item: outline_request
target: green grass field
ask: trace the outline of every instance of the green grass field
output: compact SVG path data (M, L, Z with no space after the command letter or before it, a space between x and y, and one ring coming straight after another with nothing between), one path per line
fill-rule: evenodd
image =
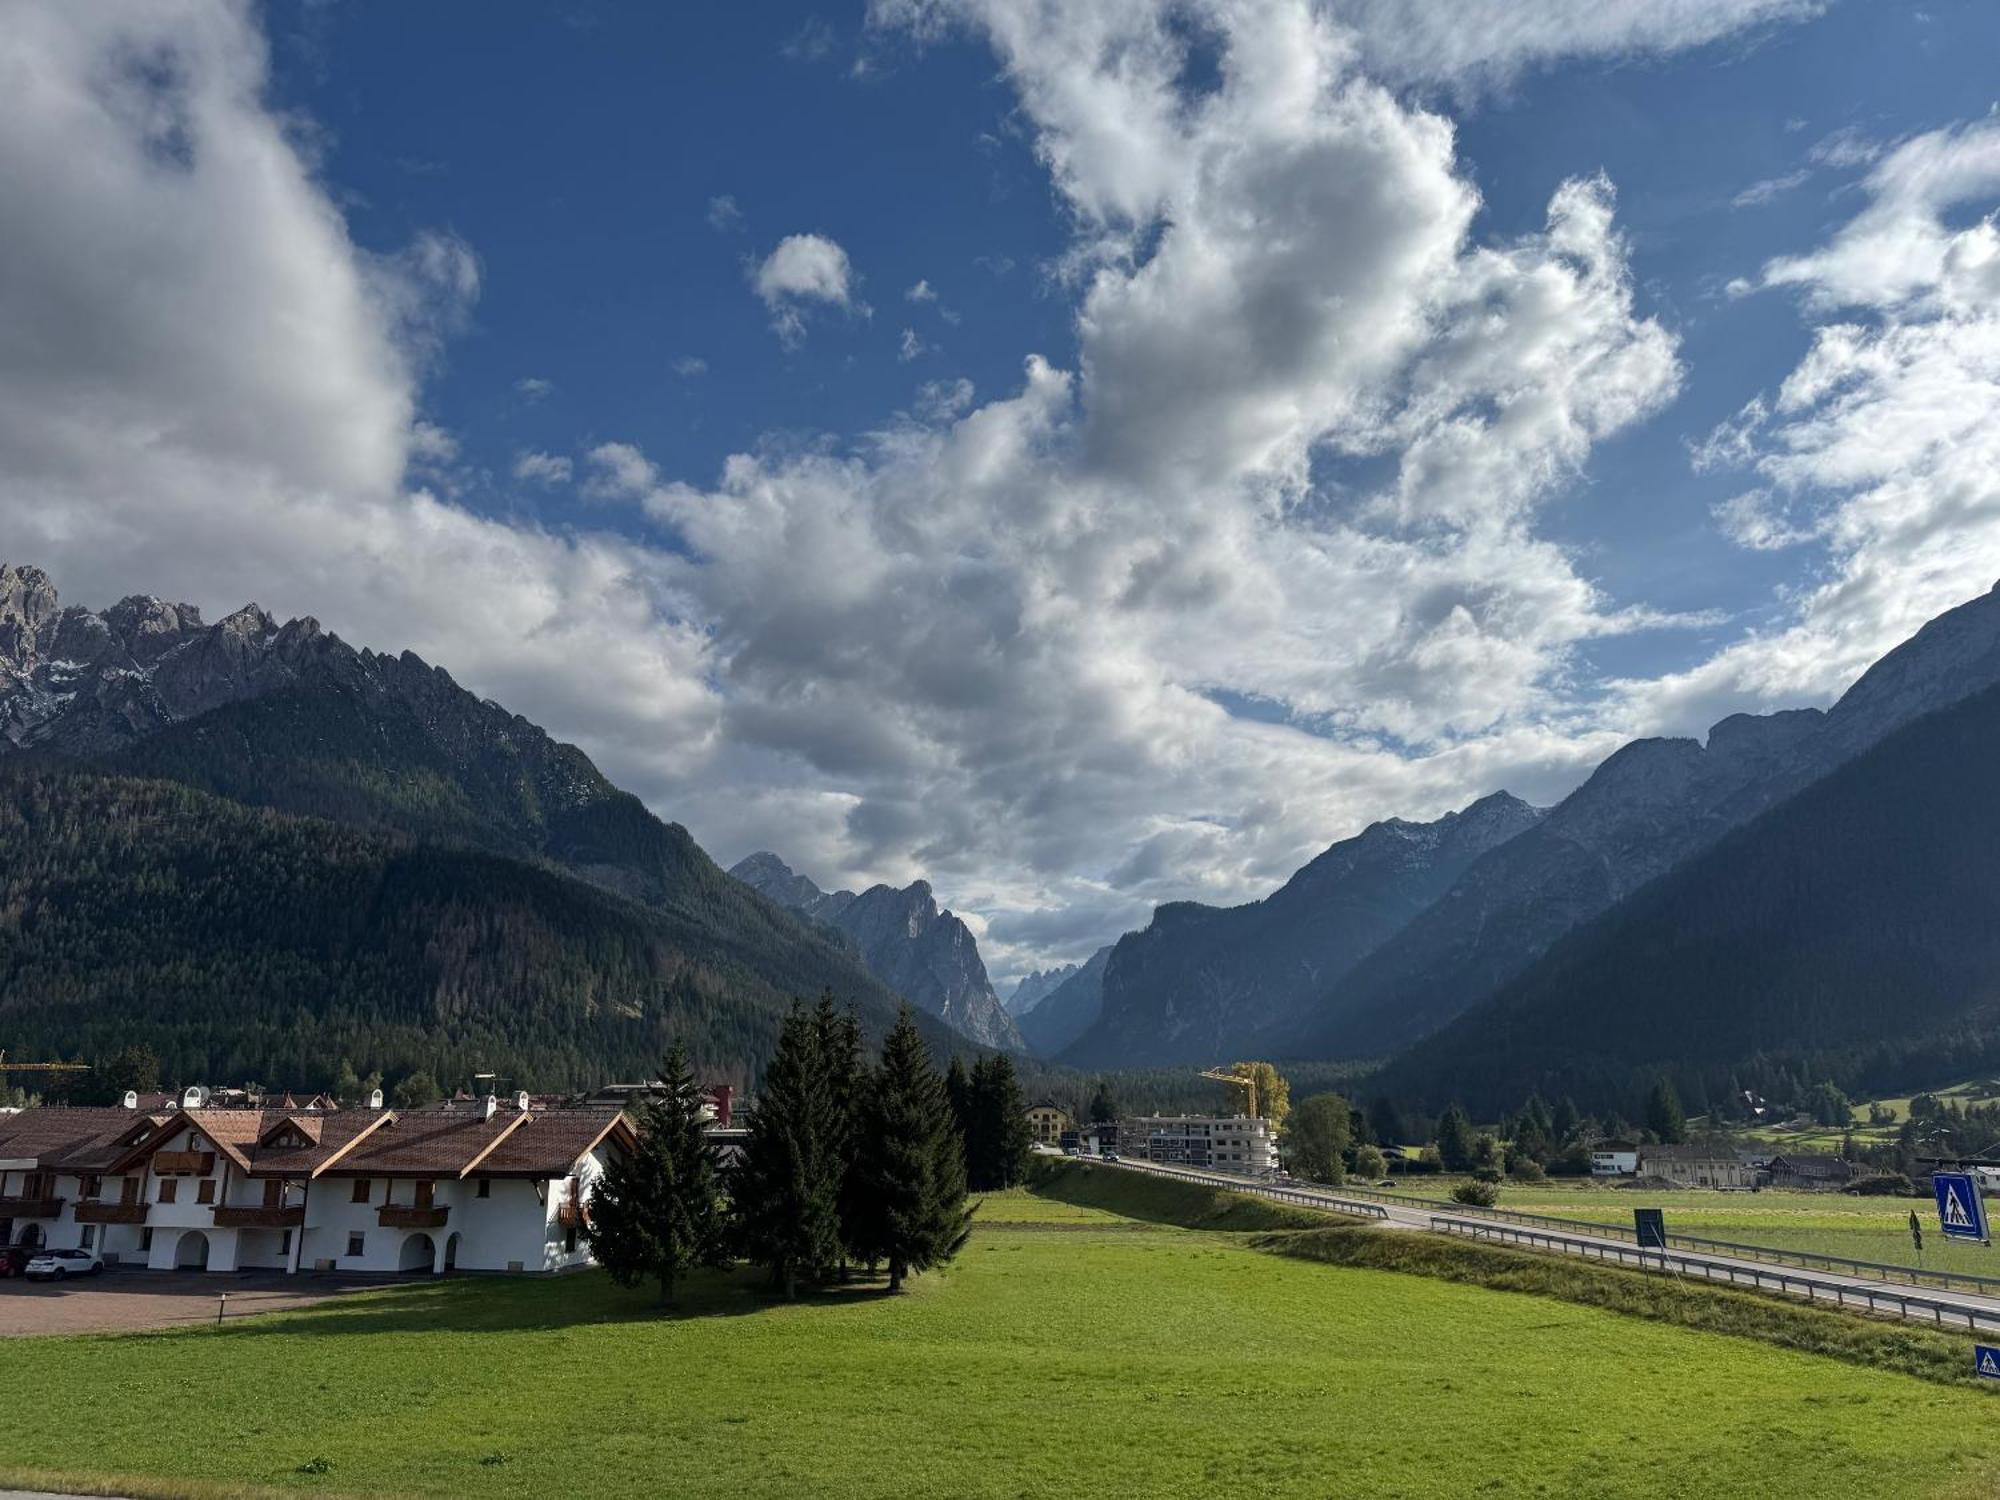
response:
M1265 1253L1248 1233L1174 1227L1176 1217L1257 1232L1330 1221L1213 1193L1190 1206L1139 1182L1105 1213L1073 1179L988 1199L961 1261L894 1299L867 1289L785 1307L769 1304L748 1276L705 1278L669 1318L594 1274L549 1281L458 1280L347 1297L336 1305L204 1330L0 1341L0 1483L94 1482L142 1495L239 1493L259 1487L302 1493L833 1496L1895 1496L1990 1495L2000 1478L1986 1433L2000 1410L1985 1393L1540 1297Z

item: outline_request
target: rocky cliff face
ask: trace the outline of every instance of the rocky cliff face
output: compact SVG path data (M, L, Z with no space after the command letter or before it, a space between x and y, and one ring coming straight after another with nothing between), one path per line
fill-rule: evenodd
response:
M1005 1000L1005 1007L1010 1015L1019 1018L1030 1011L1078 970L1079 965L1069 964L1031 973L1020 980Z
M1018 1016L1018 1023L1029 1050L1039 1057L1054 1057L1072 1045L1096 1023L1102 1011L1104 974L1114 948L1108 945L1098 950L1082 966L1072 966L1068 975L1033 1008Z
M2000 682L2000 588L1942 615L1867 671L1832 709L1731 716L1712 727L1706 745L1687 739L1641 739L1618 750L1536 827L1475 862L1435 903L1357 966L1299 1021L1274 1031L1266 1045L1318 1056L1370 1056L1390 1052L1434 1030L1490 996L1561 937L1915 719Z
M1024 1049L1021 1033L991 985L972 932L959 917L938 907L929 884L920 880L901 890L881 884L863 892L824 892L771 853L759 852L738 863L730 873L766 896L833 927L851 942L873 975L916 1007L936 1016L977 1043L1019 1051Z
M1390 819L1330 847L1261 902L1228 909L1177 902L1159 907L1149 928L1119 939L1103 972L1101 1015L1063 1054L1063 1060L1079 1067L1148 1066L1210 1062L1239 1054L1272 1028L1291 1019L1426 907L1479 857L1536 825L1542 812L1502 792L1427 824Z

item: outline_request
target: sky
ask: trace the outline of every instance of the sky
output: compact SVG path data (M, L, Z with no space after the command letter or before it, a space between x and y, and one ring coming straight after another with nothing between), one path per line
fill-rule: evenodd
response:
M1725 714L1829 702L1877 655L2000 576L2000 9L1982 0L1164 0L834 0L676 6L291 3L0 3L0 559L44 566L71 603L140 594L314 616L356 645L414 651L583 749L726 864L767 847L827 888L923 878L972 924L997 979L1086 956L1169 900L1253 900L1329 843L1383 817L1433 818L1501 787L1546 804L1634 735L1699 735Z

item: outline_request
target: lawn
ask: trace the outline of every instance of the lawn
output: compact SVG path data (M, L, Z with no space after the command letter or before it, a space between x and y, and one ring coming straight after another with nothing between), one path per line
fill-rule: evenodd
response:
M1538 1297L1265 1254L1244 1235L1135 1220L1048 1196L1012 1193L986 1199L976 1235L956 1266L894 1299L867 1290L786 1307L768 1304L748 1277L705 1278L670 1318L594 1274L553 1280L451 1280L211 1329L0 1342L0 1483L62 1475L125 1484L127 1494L200 1494L209 1481L310 1493L1016 1497L1277 1495L1906 1496L1991 1494L2000 1474L1985 1434L1999 1410L1984 1393Z
M1853 1196L1768 1189L1754 1193L1696 1189L1654 1190L1609 1187L1587 1181L1555 1180L1543 1185L1502 1184L1498 1208L1631 1229L1634 1207L1662 1207L1669 1232L1787 1250L1804 1251L1900 1266L1920 1264L1907 1225L1913 1210L1924 1227L1923 1269L2000 1277L2000 1251L1980 1245L1946 1241L1938 1229L1934 1204L1928 1199ZM1429 1198L1446 1198L1458 1178L1413 1178L1399 1190ZM2000 1217L2000 1201L1989 1203L1989 1211Z

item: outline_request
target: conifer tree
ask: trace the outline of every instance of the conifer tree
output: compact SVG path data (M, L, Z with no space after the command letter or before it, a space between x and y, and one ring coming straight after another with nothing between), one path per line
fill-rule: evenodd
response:
M855 1010L837 1011L831 992L824 991L814 1015L814 1026L827 1086L829 1122L825 1134L839 1177L836 1189L836 1215L838 1226L837 1268L844 1277L849 1256L858 1254L858 1187L855 1163L861 1137L866 1067L862 1052L862 1029Z
M965 1166L963 1148L943 1085L906 1006L882 1049L881 1061L869 1077L863 1138L857 1163L861 1247L865 1256L888 1262L890 1291L900 1291L906 1277L948 1262L968 1238L971 1215L965 1204Z
M947 1101L955 1124L970 1151L975 1128L973 1113L973 1087L971 1078L961 1057L955 1053L951 1059L945 1075L944 1086Z
M727 1259L715 1153L703 1130L703 1097L689 1070L685 1045L676 1041L663 1067L664 1096L649 1101L638 1110L638 1146L629 1156L615 1156L592 1192L584 1232L595 1257L621 1286L634 1286L649 1278L658 1280L660 1305L671 1304L679 1275L696 1266L721 1266Z
M968 1184L976 1192L1000 1191L1024 1180L1033 1137L1027 1120L1025 1097L1011 1058L998 1054L976 1064L970 1074L965 1137Z
M1437 1143L1443 1165L1446 1171L1459 1172L1469 1170L1472 1164L1474 1136L1470 1121L1463 1108L1454 1102L1446 1110L1440 1119L1437 1131Z
M1115 1123L1120 1117L1119 1105L1105 1080L1099 1079L1088 1106L1089 1121L1096 1124Z
M1647 1127L1662 1144L1676 1144L1686 1139L1685 1117L1676 1092L1670 1079L1662 1075L1654 1084L1646 1100L1645 1115Z
M744 1258L770 1269L773 1283L788 1298L795 1296L800 1278L821 1279L835 1266L839 1253L838 1199L842 1162L827 1137L832 1128L833 1108L814 1017L795 1001L783 1021L778 1043L751 1112L742 1156L729 1180Z

